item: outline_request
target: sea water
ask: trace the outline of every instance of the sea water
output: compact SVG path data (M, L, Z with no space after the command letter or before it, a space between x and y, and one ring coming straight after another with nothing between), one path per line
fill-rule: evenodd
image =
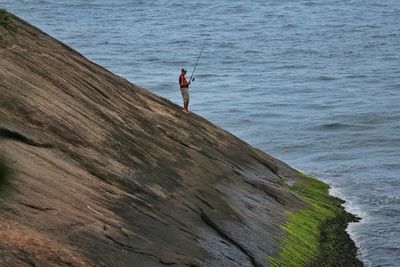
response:
M206 43L191 89L190 109L268 153L307 173L320 178L332 185L332 193L345 199L347 209L363 218L361 222L350 226L348 230L360 250L360 257L367 266L400 266L400 16L400 0L282 0L212 1L160 0L156 1L124 0L107 1L99 0L36 0L0 0L0 5L71 46L93 61L126 78L137 85L144 87L179 104L182 102L177 82L181 68L187 68L190 74L202 46Z

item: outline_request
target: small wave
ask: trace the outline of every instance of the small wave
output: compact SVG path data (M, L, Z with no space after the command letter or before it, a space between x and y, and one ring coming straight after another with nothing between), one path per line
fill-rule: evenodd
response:
M320 80L328 81L335 80L338 78L331 76L327 76L323 75L319 77L319 81Z
M243 63L246 61L244 60L229 59L221 61L221 64L226 65L234 64Z
M345 77L348 78L353 79L360 78L364 78L368 77L368 76L361 74L352 74Z
M253 120L249 119L240 119L239 122L240 125L244 125L255 124L255 122Z
M297 28L298 26L296 24L290 23L285 25L284 24L284 28L289 29Z
M336 123L331 123L323 124L319 126L312 128L315 130L338 130L347 129L362 130L369 129L373 128L371 126L361 125L352 124L340 123L334 122Z
M278 54L279 55L304 55L308 56L315 55L320 55L322 54L321 51L310 49L286 49L286 50Z
M382 167L387 170L400 170L400 164L396 163L386 163L381 165L383 166ZM395 144L397 143L393 143L393 145Z
M349 124L339 123L330 123L322 125L318 128L332 130L345 128L349 128L353 126L354 125Z
M394 195L385 195L387 196L381 195L372 195L368 197L368 202L374 206L382 208L382 212L383 210L386 212L391 210L386 207L384 209L383 206L387 206L398 207L400 204L400 198Z
M195 75L196 80L197 79L200 78L220 78L231 77L227 74L221 74L209 73L205 74L199 73Z
M305 6L316 6L321 5L321 3L312 1L304 3Z
M235 44L231 42L223 42L217 45L221 48L235 48Z
M243 52L245 53L243 54L258 54L262 52L255 50L247 50Z
M169 43L171 44L186 45L190 45L190 42L187 40L175 40Z
M146 61L151 62L159 62L161 59L157 57L150 57L146 59Z
M302 104L299 104L306 109L319 110L325 110L333 108L335 108L331 105L317 104L313 103L309 104L310 103L306 103Z
M170 90L171 88L175 88L176 86L176 84L174 83L161 83L151 88L156 91L161 91Z
M286 117L286 115L272 112L270 112L269 108L260 108L260 110L264 110L264 109L269 112L267 113L260 113L262 112L251 115L256 118L264 118L262 119L269 118L275 118L273 119L279 118Z
M293 144L291 145L286 145L279 148L279 150L286 153L289 152L299 151L303 151L309 147L309 145L307 144Z
M398 34L396 33L380 33L382 34L377 34L372 36L372 38L376 39L380 39L393 38L398 36Z
M281 66L273 67L273 69L281 70L282 69L300 69L307 68L307 66L305 65L279 65Z
M363 113L359 113L349 114L337 116L332 116L330 119L333 121L341 120L340 121L344 120L348 122L353 123L353 125L360 126L368 126L380 124L384 123L392 119L393 121L397 121L399 118L395 116L393 116L391 112L365 112Z

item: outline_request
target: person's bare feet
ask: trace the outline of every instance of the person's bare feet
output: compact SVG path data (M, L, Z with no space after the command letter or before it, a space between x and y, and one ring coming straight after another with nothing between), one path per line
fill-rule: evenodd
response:
M185 109L181 110L185 113L189 113L188 110Z

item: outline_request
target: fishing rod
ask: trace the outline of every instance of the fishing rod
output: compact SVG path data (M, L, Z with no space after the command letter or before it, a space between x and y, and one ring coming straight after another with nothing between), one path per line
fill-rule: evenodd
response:
M202 54L204 49L207 42L207 41L206 39L203 45L199 55L196 62L190 78L189 81L194 81L193 75L194 75L196 69L200 58Z

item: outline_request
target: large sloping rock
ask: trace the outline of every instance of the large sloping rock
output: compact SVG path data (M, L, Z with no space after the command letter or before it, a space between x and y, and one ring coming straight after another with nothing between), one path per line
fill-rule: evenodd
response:
M159 265L198 266L267 266L267 256L277 254L283 233L280 226L286 219L284 211L304 207L305 203L288 191L285 184L301 179L297 171L247 144L229 133L194 114L184 114L180 107L141 88L91 62L75 51L18 18L12 18L18 29L17 33L8 33L0 43L0 150L12 172L6 185L2 184L0 204L0 266L155 266Z

